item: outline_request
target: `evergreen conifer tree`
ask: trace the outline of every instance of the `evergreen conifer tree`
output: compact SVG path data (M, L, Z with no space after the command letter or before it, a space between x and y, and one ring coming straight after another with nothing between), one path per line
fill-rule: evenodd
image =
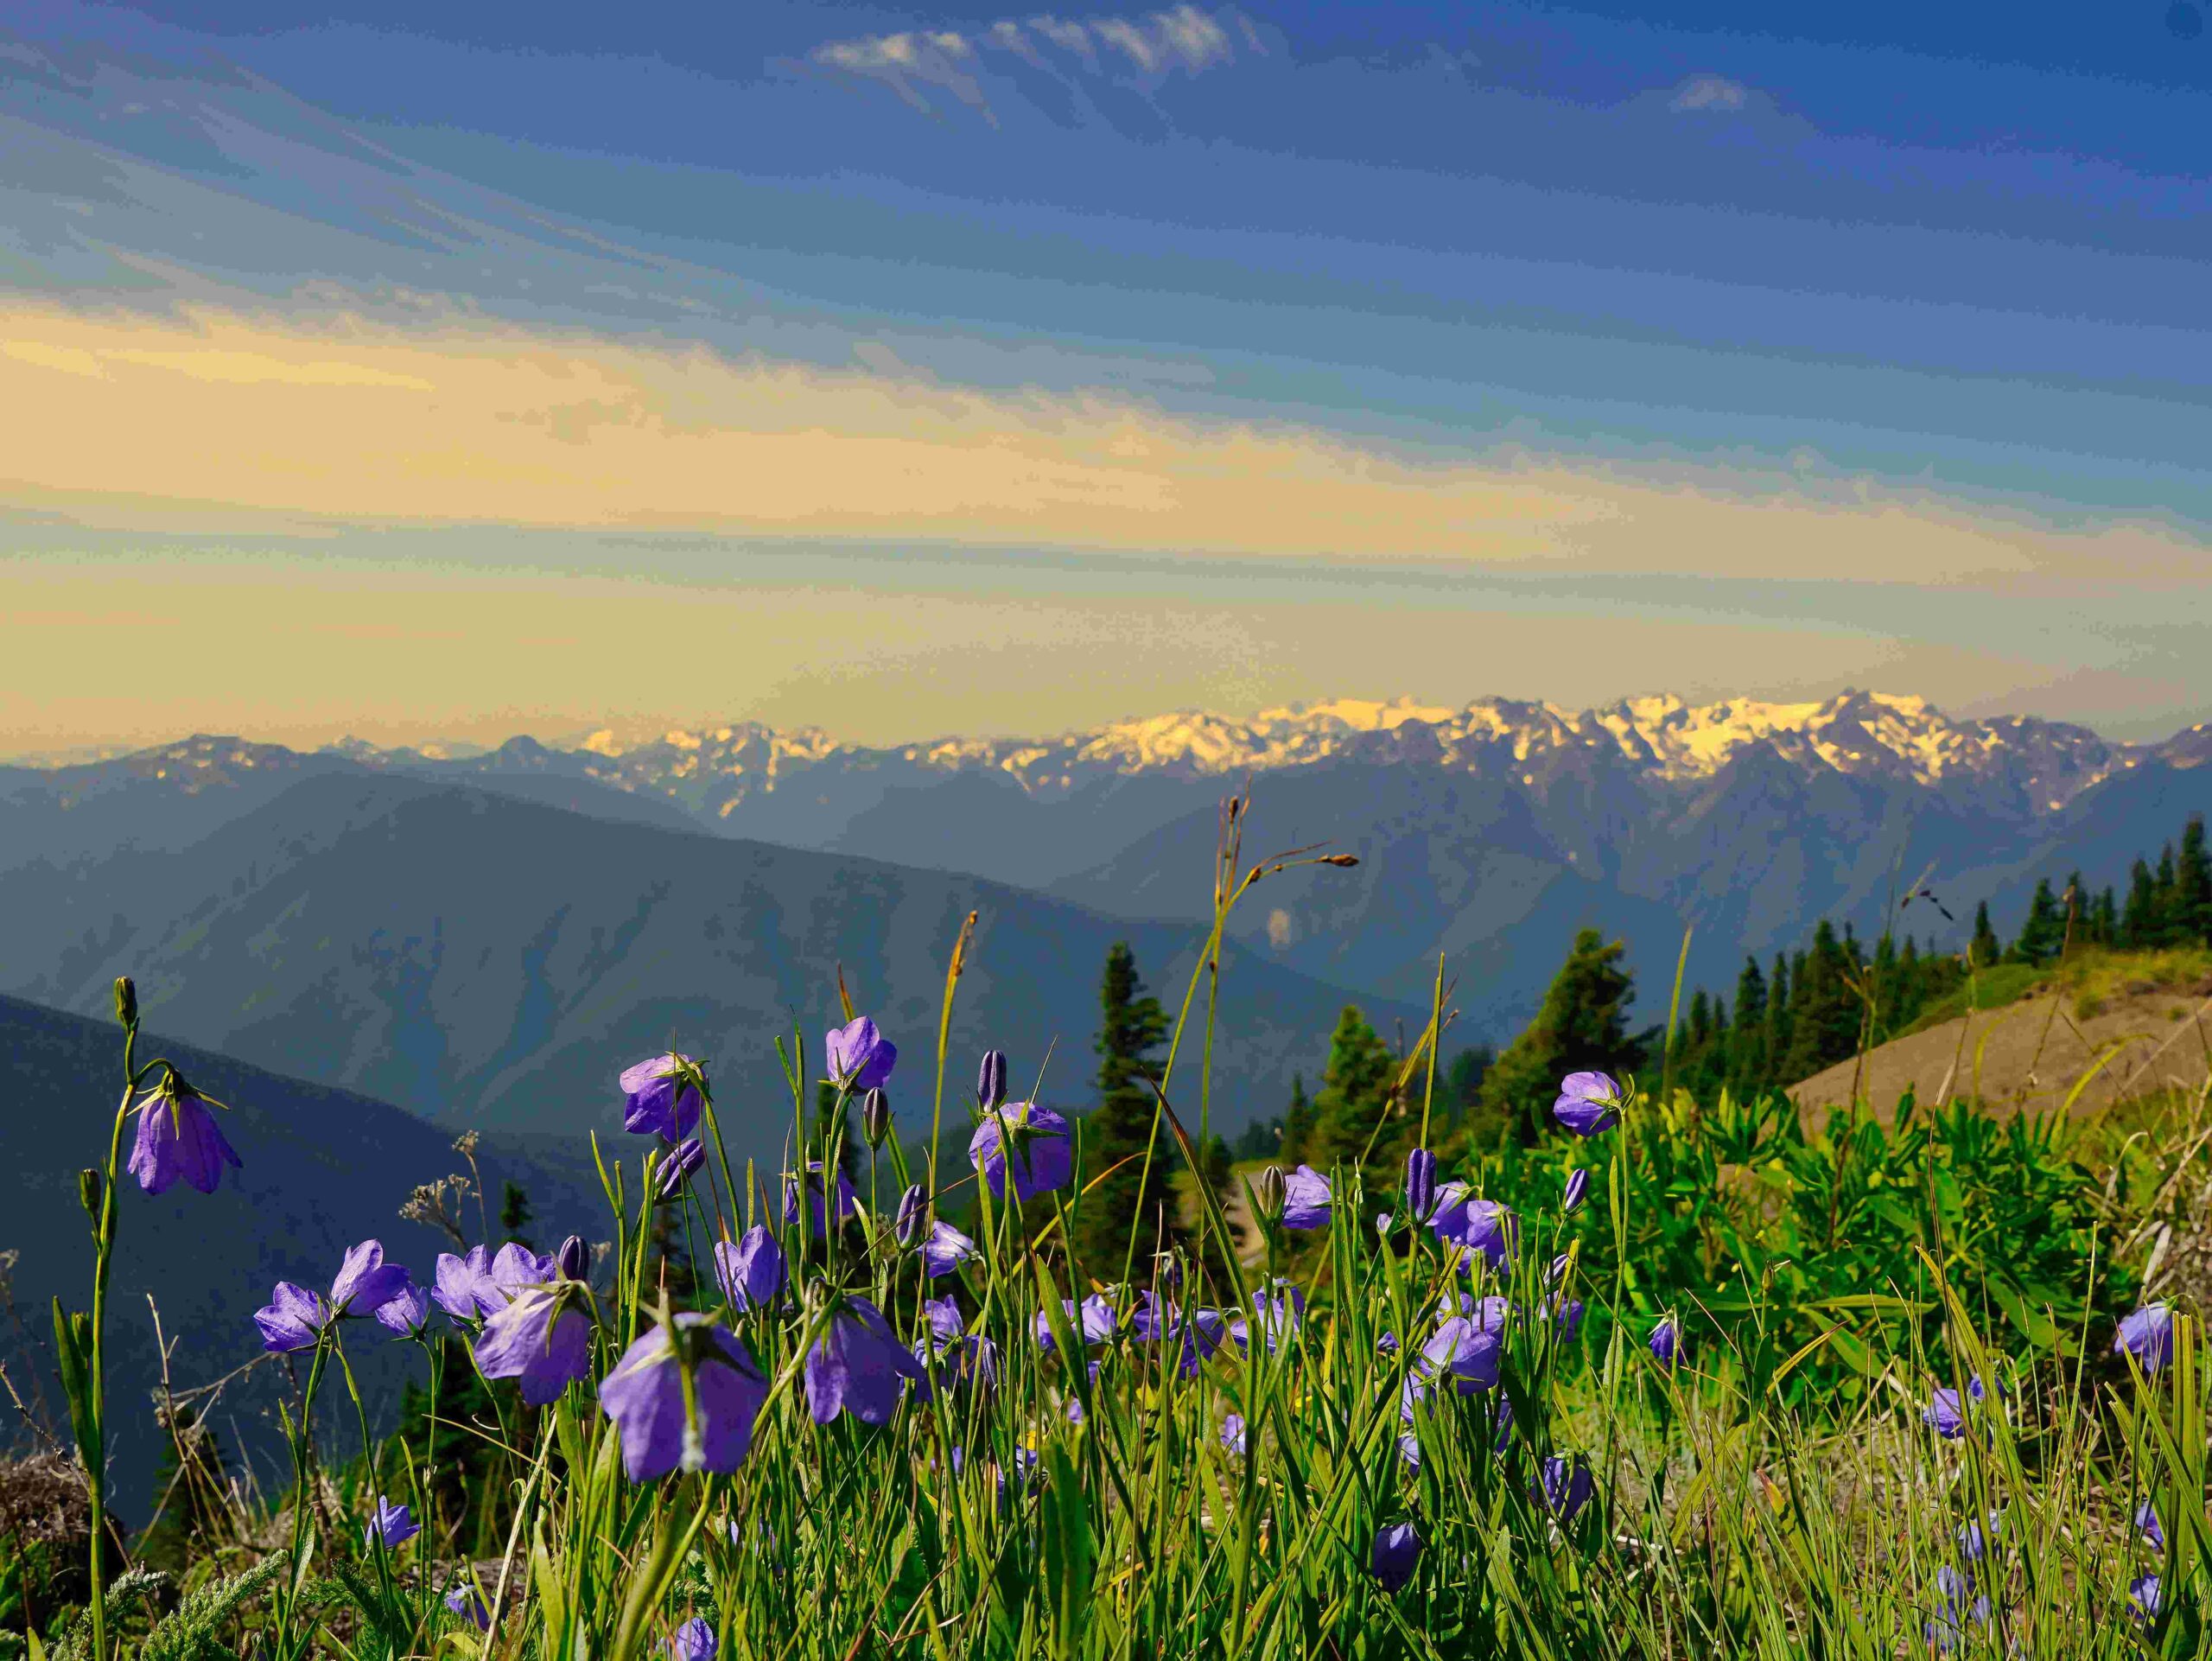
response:
M1076 1236L1085 1272L1102 1281L1117 1280L1131 1261L1140 1274L1147 1270L1152 1253L1187 1243L1172 1181L1176 1159L1172 1133L1161 1123L1155 1137L1156 1098L1143 1079L1157 1071L1154 1053L1166 1037L1168 1021L1158 1000L1146 993L1128 942L1116 942L1108 952L1101 983L1102 1023L1097 1040L1099 1104L1082 1123L1083 1174L1085 1186L1112 1169L1083 1196Z
M1512 1126L1525 1143L1549 1132L1550 1110L1561 1078L1573 1071L1594 1069L1618 1074L1637 1068L1644 1060L1643 1047L1626 1028L1626 1011L1634 996L1633 979L1621 965L1625 949L1622 942L1606 943L1594 928L1580 931L1533 1023L1500 1054L1484 1085L1484 1113Z
M1747 954L1738 980L1727 1066L1727 1081L1731 1094L1739 1099L1750 1099L1765 1088L1770 1079L1765 1046L1767 1019L1767 990L1765 979L1754 957Z
M1788 959L1778 951L1774 959L1766 996L1767 1021L1763 1048L1766 1080L1770 1085L1780 1083L1780 1065L1788 1050L1791 1036L1791 986Z
M1284 1116L1279 1153L1280 1161L1287 1169L1307 1159L1314 1126L1313 1111L1303 1082L1302 1073L1294 1073L1291 1100Z
M2212 941L2212 852L2208 852L2205 818L2201 813L2189 818L2182 838L2176 867L2175 920L2179 943L2199 944Z
M2139 856L2132 864L2127 899L2120 919L2118 944L2126 950L2142 950L2152 945L2156 924L2157 896L2151 868Z
M2059 957L2065 933L2065 914L2047 878L2037 881L2026 920L2008 955L2008 961L2038 967L2054 961Z
M1359 1162L1364 1158L1378 1165L1387 1160L1393 1143L1388 1130L1378 1128L1397 1069L1390 1052L1356 1006L1344 1006L1332 1040L1321 1088L1314 1100L1315 1126L1308 1152L1309 1162L1325 1171L1336 1161Z
M1969 951L1973 965L1977 971L1985 971L1999 961L2002 955L2002 949L1990 921L1986 901L1978 903Z

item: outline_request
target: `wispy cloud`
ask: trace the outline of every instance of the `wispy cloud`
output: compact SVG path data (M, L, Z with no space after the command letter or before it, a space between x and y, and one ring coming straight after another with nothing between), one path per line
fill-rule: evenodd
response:
M1919 585L2035 579L2170 583L2202 568L2202 539L2126 519L2063 525L1826 470L1681 466L1632 471L1577 455L1414 450L1306 425L1175 414L1124 391L983 391L910 372L893 357L854 372L495 321L461 311L395 320L340 311L315 318L191 307L172 315L95 314L19 301L0 308L0 406L40 412L13 434L0 470L11 499L89 524L168 525L222 507L241 529L311 517L333 524L498 524L543 527L649 526L727 534L925 538L958 544L1364 561L1408 559L1535 570L1799 577Z
M972 32L912 30L827 41L809 55L818 66L884 83L918 111L932 111L926 89L940 88L988 117L991 105L977 76L996 59L1013 60L1045 72L1154 80L1177 72L1192 76L1235 61L1239 50L1264 56L1263 39L1251 20L1232 8L1208 12L1188 3L1147 14L1069 19L1049 14L998 20Z
M1676 113L1733 114L1745 110L1751 99L1751 90L1742 84L1720 75L1707 73L1690 77L1675 88L1669 102L1669 109Z

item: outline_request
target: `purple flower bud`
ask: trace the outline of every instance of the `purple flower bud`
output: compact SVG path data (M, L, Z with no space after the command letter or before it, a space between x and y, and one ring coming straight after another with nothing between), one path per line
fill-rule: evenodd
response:
M1408 1521L1391 1524L1379 1531L1373 1543L1370 1558L1370 1573L1387 1592L1396 1593L1411 1577L1422 1547L1414 1522Z
M1681 1340L1679 1327L1672 1316L1661 1318L1648 1337L1648 1347L1661 1366L1671 1371L1676 1364L1680 1354Z
M705 1162L705 1151L702 1140L694 1137L679 1142L664 1155L655 1171L655 1195L663 1200L673 1198L683 1190L691 1177Z
M1433 1153L1423 1148L1416 1148L1408 1155L1405 1185L1408 1213L1415 1225L1425 1223L1434 1207L1437 1164Z
M950 1224L938 1219L923 1242L920 1253L928 1276L932 1279L953 1273L960 1265L981 1255L976 1242Z
M671 1640L670 1651L675 1661L713 1661L717 1651L717 1639L713 1627L705 1619L695 1616L677 1627Z
M977 1077L976 1096L979 1110L987 1113L1006 1102L1007 1091L1008 1061L1004 1052L994 1049L986 1052L982 1059Z
M589 1277L590 1253L588 1245L581 1235L572 1234L563 1240L555 1254L557 1270L563 1278L585 1282Z
M657 1134L673 1142L690 1136L700 1117L703 1103L695 1083L700 1069L691 1058L671 1053L634 1064L622 1072L618 1081L625 1097L624 1129L634 1134Z
M1586 1071L1571 1073L1562 1079L1554 1107L1554 1117L1572 1133L1585 1139L1608 1130L1618 1123L1622 1088L1613 1078L1601 1072Z
M1532 1481L1529 1492L1555 1516L1562 1527L1569 1524L1594 1494L1594 1478L1586 1461L1579 1454L1571 1462L1564 1457L1554 1455L1542 1461L1540 1482Z
M782 1290L786 1278L785 1257L773 1234L765 1226L756 1225L747 1230L737 1244L724 1240L715 1247L713 1255L716 1280L733 1308L741 1312L767 1308Z
M601 1407L620 1432L626 1473L632 1482L647 1483L677 1470L735 1471L749 1449L755 1422L770 1389L743 1344L734 1334L695 1312L676 1314L676 1332L658 1325L631 1345L598 1387ZM690 1361L697 1422L689 1422L682 1373L684 1359Z
M407 1505L393 1505L386 1496L380 1495L365 1534L365 1545L371 1547L380 1541L386 1549L393 1549L420 1532L420 1526L412 1520Z
M1306 1231L1326 1226L1330 1223L1332 1206L1332 1191L1329 1180L1309 1166L1302 1163L1285 1176L1285 1199L1281 1220L1284 1228Z
M921 1183L910 1186L902 1196L895 1213L894 1235L898 1244L902 1249L912 1248L926 1209L926 1193Z
M2142 1307L2120 1320L2113 1347L2113 1354L2133 1354L2146 1375L2154 1375L2171 1361L2172 1347L2172 1318L2170 1305L2161 1302Z
M1287 1200L1286 1180L1280 1168L1270 1165L1261 1171L1253 1184L1253 1200L1258 1220L1264 1225L1272 1225L1282 1218Z
M1563 1212L1571 1214L1580 1209L1586 1198L1589 1184L1589 1177L1586 1169L1577 1168L1570 1172L1567 1181L1563 1202Z
M2135 1524L2147 1543L2155 1550L2164 1550L2166 1542L2166 1537L2152 1499L2146 1498L2137 1509L2134 1519Z
M1565 1279L1570 1266L1570 1257L1567 1254L1560 1254L1554 1258L1547 1269L1546 1285L1555 1286Z
M880 1086L869 1089L863 1098L861 1117L863 1131L871 1149L880 1149L887 1137L892 1125L891 1110L887 1092Z
M181 1181L204 1194L216 1191L224 1165L242 1169L242 1161L226 1140L204 1098L172 1070L137 1106L137 1125L127 1170L140 1181L143 1192L158 1196Z
M971 1161L985 1178L995 1200L1005 1198L1008 1150L1001 1146L1001 1123L1011 1138L1014 1193L1020 1202L1065 1186L1072 1176L1072 1151L1066 1119L1051 1109L1026 1102L1007 1104L983 1117L971 1138L969 1150Z
M843 1090L864 1091L886 1085L893 1071L897 1053L895 1047L880 1034L873 1020L864 1015L824 1034L824 1056L830 1081Z

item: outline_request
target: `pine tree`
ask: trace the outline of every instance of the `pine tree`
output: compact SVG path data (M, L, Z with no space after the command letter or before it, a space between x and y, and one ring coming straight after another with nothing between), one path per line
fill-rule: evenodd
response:
M1778 951L1774 958L1766 999L1767 1019L1763 1047L1768 1085L1780 1083L1780 1065L1789 1047L1791 1034L1791 984L1788 959Z
M1765 1043L1767 1018L1767 985L1755 958L1747 954L1738 980L1727 1065L1727 1082L1732 1096L1746 1100L1764 1090L1770 1081Z
M504 1182L502 1202L499 1220L506 1242L518 1243L534 1252L538 1249L524 1232L534 1219L534 1214L524 1189L510 1179Z
M1633 977L1619 965L1626 950L1622 942L1605 943L1595 929L1583 929L1578 934L1533 1023L1500 1054L1484 1085L1484 1112L1512 1126L1524 1143L1532 1143L1549 1131L1550 1109L1561 1078L1572 1072L1592 1068L1616 1074L1638 1067L1645 1059L1643 1048L1627 1030L1625 1014L1634 997Z
M1165 1040L1168 1021L1158 1000L1146 994L1128 944L1118 941L1109 950L1101 982L1102 1026L1097 1039L1099 1105L1082 1123L1083 1175L1086 1184L1097 1181L1083 1196L1076 1236L1085 1271L1099 1280L1118 1280L1127 1262L1146 1272L1152 1253L1187 1243L1171 1177L1175 1161L1172 1135L1162 1124L1154 1136L1158 1102L1144 1079L1158 1069L1154 1053Z
M2065 927L2064 913L2053 891L2049 879L2039 879L2032 896L2029 913L2009 953L2009 962L2039 967L2057 959L2063 942Z
M2171 842L2164 844L2152 881L2152 923L2146 945L2152 949L2166 949L2181 943L2183 923L2178 907L2178 876L2174 846Z
M1823 919L1816 929L1812 948L1801 955L1799 971L1793 976L1790 1041L1779 1065L1777 1082L1786 1085L1802 1080L1853 1053L1859 1031L1859 1005L1845 971L1851 964L1850 955L1829 922Z
M1389 1087L1395 1083L1397 1066L1389 1050L1356 1006L1346 1005L1342 1011L1332 1041L1321 1087L1314 1100L1315 1127L1308 1153L1309 1162L1325 1171L1336 1162L1383 1161L1393 1143L1381 1123Z
M1459 1052L1438 1079L1434 1109L1448 1129L1465 1123L1479 1104L1483 1081L1496 1060L1496 1052L1489 1044L1479 1044Z
M2110 884L2098 894L2094 913L2093 938L2098 946L2110 948L2118 943L2120 927L2115 891Z
M1977 971L1985 971L1998 962L2002 955L2002 948L1990 922L1986 901L1978 903L1969 951L1972 964Z
M1279 1155L1281 1161L1287 1169L1307 1159L1313 1132L1314 1120L1312 1104L1306 1094L1301 1073L1294 1073L1292 1097L1283 1119Z
M2174 919L2179 943L2199 944L2212 941L2212 852L2208 852L2205 819L2202 814L2192 814L2186 823L2177 862Z
M2132 951L2146 949L2152 945L2156 925L2157 895L2152 872L2145 860L2139 856L2131 866L2128 894L2120 923L2118 942L2122 948Z

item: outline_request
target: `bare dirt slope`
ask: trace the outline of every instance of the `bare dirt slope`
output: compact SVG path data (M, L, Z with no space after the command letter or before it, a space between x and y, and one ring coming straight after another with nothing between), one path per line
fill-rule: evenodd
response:
M2212 1060L2212 986L2134 988L2105 1000L2102 1009L2082 1019L2069 990L2041 990L1999 1009L1978 1012L1897 1040L1867 1053L1859 1079L1860 1095L1886 1117L1909 1085L1923 1104L1933 1103L1941 1091L1954 1098L1975 1095L1990 1106L2015 1111L2055 1108L2109 1046L2113 1053L2075 1101L2078 1112L2174 1085L2191 1090L2204 1085ZM1791 1098L1806 1108L1841 1104L1851 1097L1858 1062L1845 1060L1790 1088Z

